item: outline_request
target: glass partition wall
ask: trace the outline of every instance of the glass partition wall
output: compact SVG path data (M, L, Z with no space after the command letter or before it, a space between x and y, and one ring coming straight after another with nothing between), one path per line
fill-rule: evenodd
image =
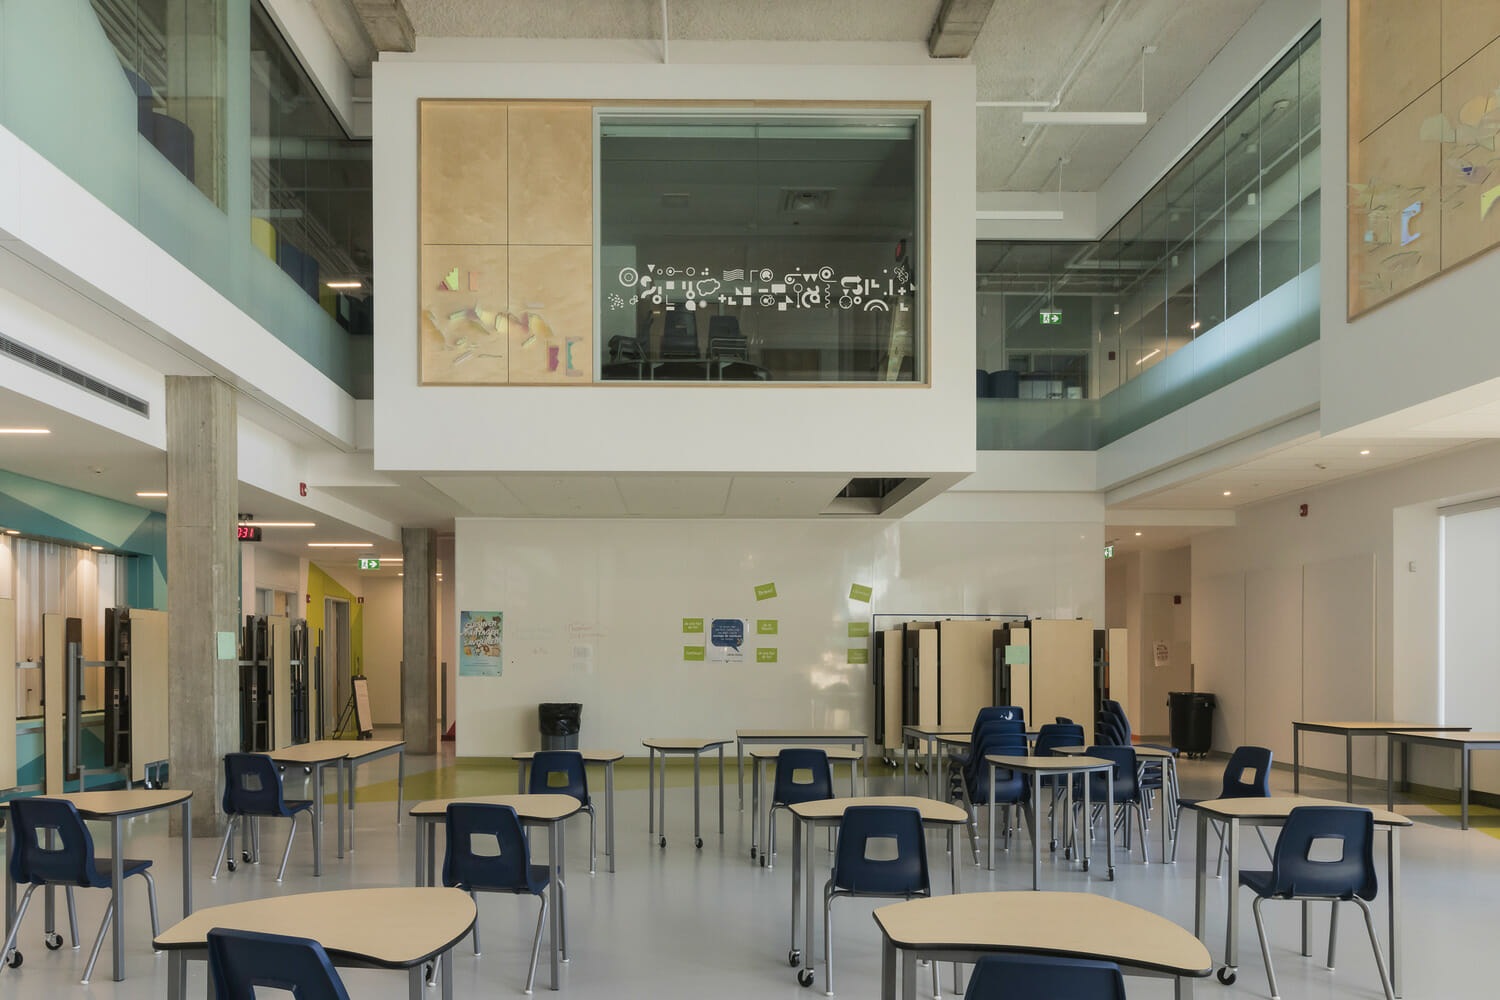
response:
M925 310L920 239L924 209L922 118L919 113L832 113L702 112L676 114L601 112L598 124L598 373L601 380L908 383L925 381Z
M978 248L977 386L980 448L1064 447L1090 449L1107 443L1317 338L1320 186L1320 33L1316 27L1279 61L1103 239L1094 243L982 242ZM1051 401L1049 410L1023 411L1006 400Z

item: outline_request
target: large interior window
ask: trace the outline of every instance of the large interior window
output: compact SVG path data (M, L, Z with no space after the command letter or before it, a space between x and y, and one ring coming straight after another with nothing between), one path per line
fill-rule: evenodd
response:
M598 189L598 361L602 380L827 382L909 382L925 380L922 230L922 122L919 114L700 112L688 114L605 113L600 115Z

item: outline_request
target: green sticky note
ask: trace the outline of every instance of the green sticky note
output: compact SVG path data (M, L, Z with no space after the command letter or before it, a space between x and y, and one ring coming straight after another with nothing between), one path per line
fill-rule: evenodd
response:
M705 658L705 647L700 645L685 645L683 648L683 657L684 661L703 661Z
M850 589L849 597L853 600L862 602L869 603L872 595L872 590L869 586L853 584Z
M848 637L853 638L859 638L868 637L870 633L870 627L868 622L850 622L848 625Z
M755 596L757 601L769 599L777 597L776 587L774 582L755 586Z
M864 664L868 663L868 649L864 648L848 648L847 653L847 663L852 664Z
M774 663L778 662L778 650L775 648L757 648L756 653L757 662L764 663Z
M1005 648L1004 662L1010 665L1030 665L1030 646L1008 645Z
M777 619L757 619L757 634L764 635L774 635L778 634L779 624Z
M219 660L230 660L237 661L238 657L237 640L234 632L221 631L216 633L217 639L217 655Z
M704 618L682 618L682 633L702 633L704 630Z

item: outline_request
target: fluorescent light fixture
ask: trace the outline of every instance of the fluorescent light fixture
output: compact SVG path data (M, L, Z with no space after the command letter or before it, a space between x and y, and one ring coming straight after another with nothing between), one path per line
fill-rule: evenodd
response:
M1149 117L1145 111L1119 112L1077 111L1056 111L1034 110L1022 112L1022 120L1023 124L1047 125L1146 125Z
M317 525L313 522L275 521L257 521L251 520L238 522L239 526L262 527L301 528L311 528Z
M92 551L103 551L103 546L94 545L90 547Z
M1222 495L1227 497L1232 495L1232 491L1226 490L1224 490Z
M21 533L17 530L13 529L7 529L6 534L10 536L17 536Z
M316 542L312 543L307 543L308 547L331 548L366 548L371 547L374 543L366 542Z
M403 557L387 557L381 556L380 559L382 563L403 563Z
M1194 331L1198 330L1201 326L1201 321L1195 320L1190 326L1190 330Z
M45 435L50 433L50 429L33 427L0 427L0 434L9 435Z
M362 281L330 281L325 283L327 288L332 289L358 289L362 288Z
M1143 357L1137 360L1134 364L1138 366L1142 364L1144 361L1149 359L1159 353L1160 353L1160 349L1153 349L1152 351Z
M998 221L1062 221L1065 217L1063 210L977 210L975 219L983 221L991 220Z
M1141 531L1137 531L1134 533L1136 537L1141 537L1143 533Z
M135 495L139 498L165 498L169 495L164 491L138 491Z

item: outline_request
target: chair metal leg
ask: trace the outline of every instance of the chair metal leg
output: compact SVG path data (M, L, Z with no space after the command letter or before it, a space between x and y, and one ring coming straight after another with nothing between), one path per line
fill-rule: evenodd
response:
M295 813L291 818L291 827L288 837L277 879L278 883L282 881L292 845L294 839L298 821L298 817Z
M73 950L78 950L80 946L80 939L74 897L74 886L68 886L65 891Z
M825 996L833 996L833 967L831 954L832 950L831 943L832 937L831 920L832 881L830 878L824 889L824 952L825 974Z
M1329 971L1333 971L1335 967L1335 954L1339 908L1339 900L1333 900L1331 904L1327 961L1327 967Z
M1174 832L1172 839L1172 848L1170 862L1175 864L1177 860L1177 850L1179 837L1177 834L1180 830L1182 807L1178 806L1176 810L1175 819L1173 824ZM1164 801L1164 810L1165 808L1165 799Z
M530 966L525 988L525 993L529 995L533 990L543 929L546 922L548 907L548 893L544 890L540 895L541 904L534 939Z
M933 981L933 990L934 1000L942 1000L940 980L940 963L936 961L931 962ZM955 981L955 989L957 989L957 985Z
M1374 926L1371 910L1368 903L1359 896L1355 896L1354 901L1360 908L1364 917L1370 939L1386 1000L1395 1000L1392 986L1383 954Z
M1264 828L1257 826L1255 828L1258 836L1267 855L1268 859L1275 857L1272 850L1266 839L1264 832Z
M1224 828L1216 822L1210 821L1219 840L1218 863L1215 878L1222 878L1224 861L1227 845L1227 841Z
M596 874L596 832L597 818L595 810L591 803L585 807L589 815L590 823L590 867L589 871L590 875Z
M1149 838L1147 834L1145 813L1139 802L1133 807L1138 821L1143 855L1143 863L1150 864L1149 853Z
M148 871L141 871L141 875L147 884L148 894L148 901L152 930L153 940L161 935L156 890L153 877Z
M1271 1000L1279 1000L1279 993L1276 982L1268 941L1266 937L1261 909L1264 898L1257 895L1252 904L1252 909L1270 989Z
M473 953L476 958L481 956L481 952L480 941L478 933L478 918L477 914L478 906L478 898L477 891L470 890L471 899L476 907L476 917L472 932Z
M216 880L231 844L237 816L229 815L225 834L215 866L211 875L211 879Z
M80 984L86 985L89 983L103 943L105 936L109 930L114 914L114 902L112 898L107 907L83 977Z
M0 969L7 967L26 911L33 894L39 886L32 884L27 887L20 904L10 932L0 953Z

